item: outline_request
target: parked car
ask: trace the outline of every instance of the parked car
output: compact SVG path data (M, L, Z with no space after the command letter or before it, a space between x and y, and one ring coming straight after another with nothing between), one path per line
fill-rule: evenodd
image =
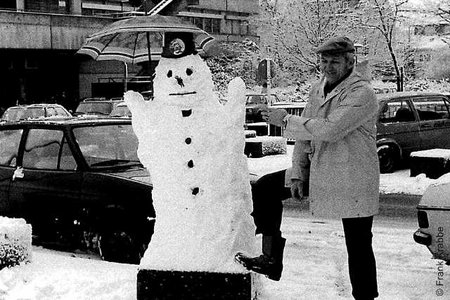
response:
M94 251L98 251L103 259L110 261L133 263L138 263L152 236L155 217L151 196L152 186L148 172L140 163L136 154L138 142L133 132L130 119L99 118L93 119L69 118L64 120L26 121L0 124L0 214L8 217L23 218L33 226L33 241L38 244Z
M262 121L261 117L258 113L259 105L264 104L268 106L277 108L286 109L289 114L300 115L304 108L307 102L289 102L281 101L276 94L258 94L246 94L246 123L253 123Z
M21 105L9 107L3 114L1 118L1 121L12 122L29 119L43 118L54 117L70 117L71 115L69 111L65 109L62 105L56 104L32 104L28 105Z
M73 115L78 116L108 116L112 112L116 105L122 102L124 100L118 99L113 100L102 98L87 98L80 102L77 107Z
M111 117L131 117L131 112L128 107L124 101L123 101L119 103L115 106L115 107L110 114Z
M378 154L380 162L380 171L383 173L393 172L397 167L399 162L409 157L411 152L435 148L443 148L450 149L450 104L449 100L445 95L436 93L404 92L390 93L377 95L379 99L379 115L377 125L377 142Z
M279 100L276 94L270 94L255 93L251 94L247 94L246 97L246 123L262 122L260 115L258 113L258 106L262 104L269 105L273 103L279 102Z
M450 211L450 202L448 196L450 193L450 174L448 173L442 176L437 182L429 186L425 191L417 208L418 210L418 222L419 228L413 235L415 241L418 243L426 246L432 254L434 258L443 260L450 265L450 219L449 215Z

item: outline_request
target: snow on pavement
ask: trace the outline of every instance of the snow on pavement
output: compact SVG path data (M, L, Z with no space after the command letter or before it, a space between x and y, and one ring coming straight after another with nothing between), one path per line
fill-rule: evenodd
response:
M35 247L33 251L33 263L10 269L5 269L0 272L1 287L0 292L0 299L11 300L40 299L44 300L65 299L88 300L95 299L132 300L136 299L136 284L137 266L133 265L104 262L94 257L74 257L68 253L53 251ZM260 300L272 300L352 299L347 267L344 237L341 222L334 220L321 221L308 217L295 218L285 217L283 221L282 230L287 242L285 253L283 278L278 282L263 278L264 291ZM411 239L416 226L410 223L380 221L376 219L374 225L374 250L377 260L380 300L410 300L439 299L435 294L439 260L431 260L431 255L425 247L417 244ZM444 292L450 296L450 278L444 275ZM447 266L444 271L450 272Z

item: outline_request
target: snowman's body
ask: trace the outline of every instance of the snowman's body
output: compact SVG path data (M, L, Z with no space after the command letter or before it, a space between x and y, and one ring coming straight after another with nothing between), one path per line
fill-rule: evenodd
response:
M248 167L243 151L245 143L244 133L245 103L245 85L241 79L235 79L230 83L226 105L220 104L213 92L213 85L210 71L205 62L197 54L175 59L166 59L162 58L156 70L154 99L146 102L139 93L127 92L124 97L133 115L133 128L139 140L138 156L151 174L153 186L153 200L157 218L154 235L148 249L141 262L141 267L154 269L189 270L221 272L243 272L242 268L233 262L234 254L239 251L254 252L254 228L250 214L252 209Z

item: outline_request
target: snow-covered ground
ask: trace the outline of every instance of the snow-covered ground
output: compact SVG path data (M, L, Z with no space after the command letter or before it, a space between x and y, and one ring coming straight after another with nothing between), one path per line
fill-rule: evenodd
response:
M136 278L138 266L105 262L94 256L72 254L35 247L33 251L33 263L0 271L0 299L10 300L39 299L87 299L104 299L131 300L136 299ZM285 252L285 269L281 281L276 282L263 278L264 291L261 300L273 300L352 299L350 284L348 279L345 249L342 227L339 221L328 221L315 220L307 214L302 214L298 217L287 216L283 220L282 230L287 240L287 246ZM450 291L450 276L445 273L450 271L448 267L444 268L444 274L439 274L439 261L431 259L431 255L425 247L415 243L411 237L416 228L416 223L375 219L374 228L374 249L377 260L380 299L397 300L449 299ZM405 170L381 176L381 190L385 193L403 193L420 195L433 180L420 176L413 178L409 177L409 170ZM249 167L252 172L260 175L290 166L292 147L288 145L288 154L249 159ZM436 296L438 276L444 277L442 289L444 296Z

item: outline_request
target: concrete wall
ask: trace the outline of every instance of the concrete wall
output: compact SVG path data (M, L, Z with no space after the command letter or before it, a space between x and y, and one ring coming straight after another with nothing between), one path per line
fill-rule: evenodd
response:
M245 13L257 13L259 9L259 1L257 0L203 0L199 0L199 5L196 7L203 8L212 9L214 10L233 11Z
M85 38L90 34L102 28L114 20L106 18L66 15L60 15L42 14L18 12L0 12L0 48L7 49L44 49L67 50L77 50L82 44Z

